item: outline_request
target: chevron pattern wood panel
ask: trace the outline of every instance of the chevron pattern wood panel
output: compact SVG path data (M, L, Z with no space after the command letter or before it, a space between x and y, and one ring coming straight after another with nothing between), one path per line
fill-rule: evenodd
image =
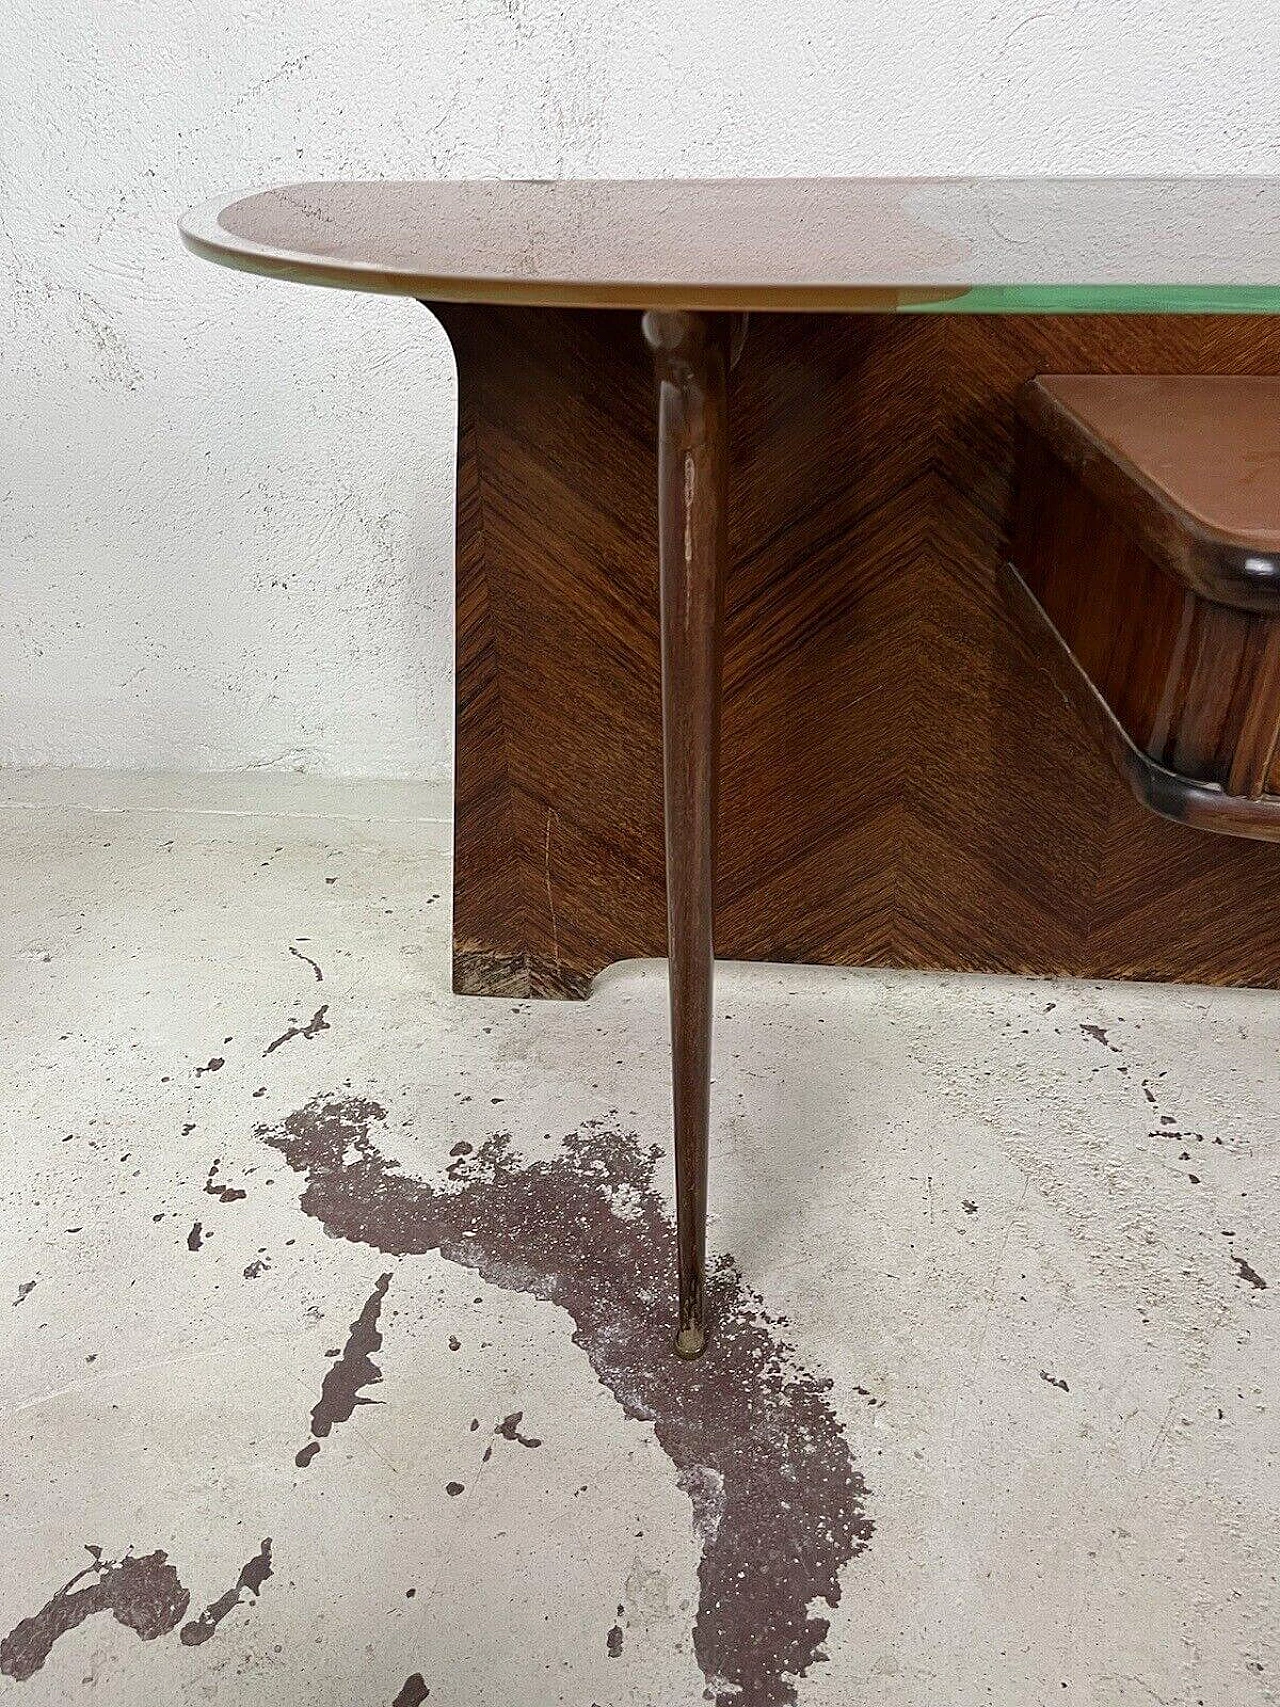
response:
M1142 811L1051 682L998 589L1013 466L1015 392L1036 372L1280 372L1280 322L1256 317L753 316L732 382L730 526L717 948L723 958L1280 985L1280 851L1168 824ZM461 992L577 996L609 962L665 952L653 379L635 314L437 305L456 352L459 380L455 985Z

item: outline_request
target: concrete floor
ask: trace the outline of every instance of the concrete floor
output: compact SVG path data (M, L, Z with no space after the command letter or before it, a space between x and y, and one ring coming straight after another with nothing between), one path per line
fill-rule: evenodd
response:
M949 1707L1060 1702L1248 1706L1278 1701L1280 1148L1274 1117L1280 996L724 966L718 985L713 1247L721 1256L716 1351L687 1369L668 1356L669 1106L663 968L635 963L607 973L585 1006L454 999L447 990L448 876L442 829L405 789L140 784L11 778L0 814L2 1143L0 1305L5 1406L0 1451L0 1694L25 1703L258 1703L279 1707L680 1707L709 1700L746 1707Z

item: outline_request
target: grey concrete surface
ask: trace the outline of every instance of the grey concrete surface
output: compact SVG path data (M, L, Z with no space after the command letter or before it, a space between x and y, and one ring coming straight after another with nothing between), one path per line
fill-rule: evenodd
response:
M669 1112L663 967L636 963L607 972L586 1005L455 999L447 990L448 871L437 814L323 797L192 798L133 782L121 811L101 787L10 787L0 810L4 929L0 959L0 1367L0 1697L26 1704L254 1703L282 1707L675 1707L712 1700L748 1707L962 1707L1038 1703L1245 1707L1278 1700L1280 1153L1275 1121L1280 1000L1276 994L724 966L718 980L712 1250L720 1257L718 1354L688 1372L668 1353Z

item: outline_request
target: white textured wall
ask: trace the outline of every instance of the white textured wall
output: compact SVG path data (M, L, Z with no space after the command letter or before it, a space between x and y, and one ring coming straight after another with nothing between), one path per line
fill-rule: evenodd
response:
M1276 5L1218 0L982 0L741 0L662 6L647 0L382 0L6 0L0 110L0 762L204 769L281 766L325 773L441 776L449 764L452 367L442 336L416 304L278 286L204 266L178 248L174 219L215 192L290 177L1026 172L1280 172Z

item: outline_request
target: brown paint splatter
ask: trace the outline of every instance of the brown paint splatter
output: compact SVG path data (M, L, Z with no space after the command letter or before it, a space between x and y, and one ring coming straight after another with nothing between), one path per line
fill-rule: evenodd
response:
M12 1301L15 1308L22 1303L35 1288L37 1281L35 1279L19 1284L16 1298Z
M143 1641L151 1641L173 1630L186 1612L190 1597L163 1550L141 1557L127 1556L117 1562L103 1562L99 1549L90 1548L95 1561L58 1590L39 1612L18 1624L0 1643L0 1674L25 1682L43 1666L57 1640L98 1612L108 1612L121 1624L135 1631Z
M506 1440L530 1448L536 1448L542 1445L541 1439L519 1433L519 1425L523 1419L523 1411L517 1411L505 1417L496 1427L494 1433Z
M211 1638L221 1622L241 1601L242 1594L251 1593L256 1600L266 1579L272 1575L271 1562L271 1538L264 1538L258 1552L241 1569L236 1584L208 1606L199 1618L184 1625L180 1633L181 1644L188 1646L200 1645Z
M1048 1371L1041 1369L1040 1378L1053 1387L1065 1393L1070 1391L1069 1385L1065 1379L1058 1378Z
M323 1004L316 1011L311 1020L304 1025L291 1024L284 1032L270 1043L264 1051L264 1057L295 1038L313 1039L319 1032L331 1029L325 1017L328 1010L328 1004Z
M381 1307L392 1276L389 1272L381 1275L356 1320L351 1323L348 1338L336 1361L326 1373L319 1398L311 1414L312 1441L296 1455L295 1464L304 1468L319 1450L319 1441L329 1435L335 1425L350 1420L357 1406L378 1403L363 1395L362 1388L382 1382L382 1373L371 1356L383 1346L378 1325Z
M312 969L317 982L323 982L323 973L317 962L309 956L303 953L291 944L289 950L290 954L309 965Z
M213 1057L204 1067L195 1067L195 1076L199 1077L207 1073L217 1073L225 1064L225 1059L220 1057Z
M393 1701L392 1707L421 1707L431 1693L420 1672L408 1677Z
M1268 1282L1243 1258L1233 1253L1231 1259L1237 1268L1241 1279L1246 1281L1256 1289L1265 1290L1268 1286Z
M411 1178L381 1154L368 1133L386 1112L372 1100L321 1097L258 1134L306 1178L300 1203L335 1236L398 1255L437 1252L494 1284L559 1303L575 1322L573 1338L628 1416L650 1422L692 1503L694 1527L703 1544L693 1645L712 1701L730 1707L787 1707L796 1701L796 1682L823 1653L829 1622L808 1610L814 1601L839 1604L841 1568L865 1549L874 1528L864 1509L866 1490L828 1396L831 1382L804 1369L772 1318L729 1260L719 1262L708 1290L713 1333L705 1356L693 1365L677 1360L666 1347L675 1235L652 1181L658 1150L643 1151L634 1137L593 1123L566 1138L561 1154L549 1161L521 1162L504 1134L489 1139L443 1187Z
M208 1194L215 1197L222 1203L230 1203L243 1200L248 1196L245 1190L227 1186L218 1182L216 1177L222 1164L220 1158L216 1158L212 1164L203 1189Z
M622 1655L624 1637L620 1621L614 1625L607 1633L606 1640L606 1650L608 1657L616 1659ZM623 1614L623 1608L618 1606L618 1615L619 1621Z
M196 1220L187 1237L187 1247L189 1251L195 1252L201 1249L204 1241L202 1223Z

